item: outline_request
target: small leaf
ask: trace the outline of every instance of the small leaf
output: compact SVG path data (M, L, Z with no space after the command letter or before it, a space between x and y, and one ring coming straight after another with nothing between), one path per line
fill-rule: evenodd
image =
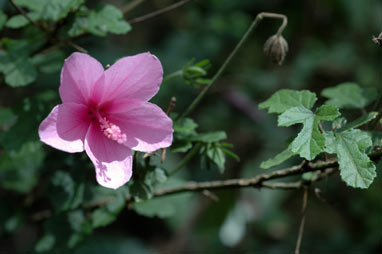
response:
M363 108L368 105L377 98L377 91L373 88L367 88L369 89L359 87L356 83L347 82L340 84L335 87L327 88L322 91L321 95L329 99L327 102L328 104L336 106L340 108Z
M369 122L374 119L375 119L378 114L378 112L370 112L370 113L363 115L355 120L351 122L348 123L342 127L339 131L342 131L351 129L359 127Z
M282 113L291 108L296 107L304 107L308 109L312 108L317 99L316 94L306 90L298 91L291 90L287 89L282 89L274 94L267 100L259 104L259 109L268 109L268 113Z
M370 137L367 133L357 129L352 129L350 130L346 130L342 132L330 132L325 134L326 142L326 152L331 153L336 153L338 158L339 168L341 172L341 178L350 186L356 188L362 188L364 189L369 187L376 175L376 168L374 164L370 159L365 152L366 149L372 145L372 141Z
M260 167L264 169L267 169L278 165L282 163L290 158L294 155L295 155L291 150L289 146L287 149L276 155L276 156L261 163Z

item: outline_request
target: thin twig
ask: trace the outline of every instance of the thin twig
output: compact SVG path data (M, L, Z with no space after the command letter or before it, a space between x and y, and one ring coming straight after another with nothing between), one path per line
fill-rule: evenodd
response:
M121 9L122 13L125 14L136 8L138 6L146 0L132 0L134 1L129 2L126 6Z
M255 29L262 19L266 17L269 18L282 18L283 22L279 29L277 33L281 33L284 29L287 23L287 19L285 15L273 13L267 13L263 12L258 14L254 20L233 50L224 62L210 81L208 85L203 88L203 89L190 105L188 107L184 113L182 114L180 118L183 118L188 115L193 111L203 98L207 92L221 75L225 70L228 65L247 39L250 33Z
M306 186L304 189L303 199L302 210L302 216L300 224L298 236L296 245L295 254L299 254L304 230L306 215L306 210L308 195L308 189Z
M182 0L163 8L150 13L144 15L139 17L137 17L127 21L128 23L132 24L145 21L172 10L182 6L188 3L193 0Z

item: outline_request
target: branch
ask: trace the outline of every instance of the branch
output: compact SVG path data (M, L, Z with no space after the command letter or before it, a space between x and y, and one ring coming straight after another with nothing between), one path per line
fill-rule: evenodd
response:
M182 0L173 4L158 10L144 15L139 17L137 17L127 21L127 22L131 24L145 21L172 10L182 6L192 1L193 0Z
M214 190L239 188L250 187L278 189L299 189L308 183L316 182L335 172L333 168L338 166L337 160L329 160L327 161L320 161L313 163L304 162L298 165L292 167L279 170L265 174L261 174L253 178L233 179L219 181L199 182L189 182L186 184L181 186L161 189L154 192L154 197L164 196L186 192L200 192L206 190L212 191ZM300 174L313 171L320 172L317 178L309 182L305 182L301 181L292 183L270 183L266 181Z

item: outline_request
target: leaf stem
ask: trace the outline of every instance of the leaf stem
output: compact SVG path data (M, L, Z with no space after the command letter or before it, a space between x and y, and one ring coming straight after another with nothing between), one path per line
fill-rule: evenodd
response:
M280 14L263 12L258 14L254 20L240 40L233 50L224 62L220 67L207 86L205 86L198 96L194 100L189 106L186 110L181 116L180 118L183 118L190 114L200 102L211 87L221 75L224 71L228 65L247 39L249 35L257 26L263 18L279 18L283 19L283 22L279 29L278 28L277 34L281 34L285 28L287 24L287 16Z
M163 79L162 83L165 83L172 79L183 75L183 70L179 70L177 71L176 71L165 76Z

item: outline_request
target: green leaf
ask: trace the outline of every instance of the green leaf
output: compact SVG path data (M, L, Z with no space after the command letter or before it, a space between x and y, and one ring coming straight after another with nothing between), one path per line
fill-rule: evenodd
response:
M336 153L338 158L339 168L341 172L341 178L350 186L356 188L368 188L373 181L376 175L376 168L374 164L370 159L365 152L366 149L372 145L372 141L370 137L367 133L357 129L352 129L350 130L346 130L342 132L330 132L326 133L325 138L326 142L325 151L329 153Z
M291 152L301 155L299 156L305 158L308 160L312 160L320 153L324 150L325 140L323 135L318 128L319 120L312 111L304 107L295 107L286 111L278 117L278 126L288 126L293 125L298 123L302 123L303 127L296 138L295 138L291 144Z
M86 1L84 0L50 0L48 1L44 1L46 2L40 12L41 18L47 20L53 21L55 22L60 20L64 18L72 11L74 12L76 10Z
M182 119L174 121L174 126L173 126L175 135L176 134L181 134L185 136L189 136L194 135L196 134L195 130L198 126L192 119L188 118L182 118Z
M44 235L38 240L38 241L35 247L35 251L38 252L44 252L48 251L52 249L56 241L55 235L48 233Z
M97 36L104 36L108 33L121 34L125 34L131 30L131 26L123 19L123 15L121 11L117 8L111 5L105 5L100 8L96 10L86 11L84 13L80 13L76 18L71 28L68 32L70 36L78 36L84 32L88 32Z
M11 28L16 29L21 28L29 24L30 23L28 19L26 19L24 15L20 14L13 16L9 19L8 20L5 25L7 28ZM30 13L28 13L28 15L32 20L36 20L39 18L39 14L34 12Z
M225 160L226 162L225 154L222 150L220 146L217 145L219 144L208 144L207 147L206 153L209 159L214 162L217 166L220 172L220 173L224 173L225 167Z
M304 158L308 160L312 160L319 154L324 151L325 142L325 138L319 129L319 124L321 120L331 121L337 118L340 114L337 108L333 106L329 105L323 105L317 109L316 114L314 114L311 110L304 107L294 107L289 109L280 115L278 119L278 126L289 126L300 123L303 124L303 127L296 138L293 141L290 146L292 152L299 155Z
M374 119L375 119L378 114L378 112L370 112L370 113L363 115L355 120L351 122L348 123L342 127L339 131L342 131L351 129L359 127L369 122Z
M289 146L287 149L276 155L276 156L261 163L260 167L264 169L267 169L278 165L282 163L290 158L294 155L295 155L291 150Z
M212 132L200 134L195 134L197 135L189 139L190 141L207 143L211 143L220 141L226 139L227 137L226 133L223 131L215 131L217 132Z
M316 111L316 115L320 120L331 121L335 120L336 118L340 116L340 112L339 112L338 108L332 105L321 105Z
M3 188L25 193L29 191L37 184L38 180L39 173L38 169L41 167L44 157L44 153L41 147L41 142L28 142L23 144L19 150L15 150L9 151L3 154L0 161L0 174L1 184Z
M0 31L2 30L7 20L7 15L2 11L0 11Z
M296 107L304 107L308 109L312 108L317 99L316 94L306 90L298 91L286 89L283 89L278 91L274 94L267 100L259 104L259 109L268 109L268 113L282 113L291 108Z
M377 93L374 88L367 88L369 89L359 87L357 84L349 82L345 83L341 83L335 87L327 88L322 91L321 95L329 99L326 104L334 105L340 108L363 108L369 104L376 99Z
M16 51L7 51L9 52L0 51L0 70L5 76L5 80L8 85L12 87L18 87L25 86L33 82L37 77L37 73L35 68L27 56Z

